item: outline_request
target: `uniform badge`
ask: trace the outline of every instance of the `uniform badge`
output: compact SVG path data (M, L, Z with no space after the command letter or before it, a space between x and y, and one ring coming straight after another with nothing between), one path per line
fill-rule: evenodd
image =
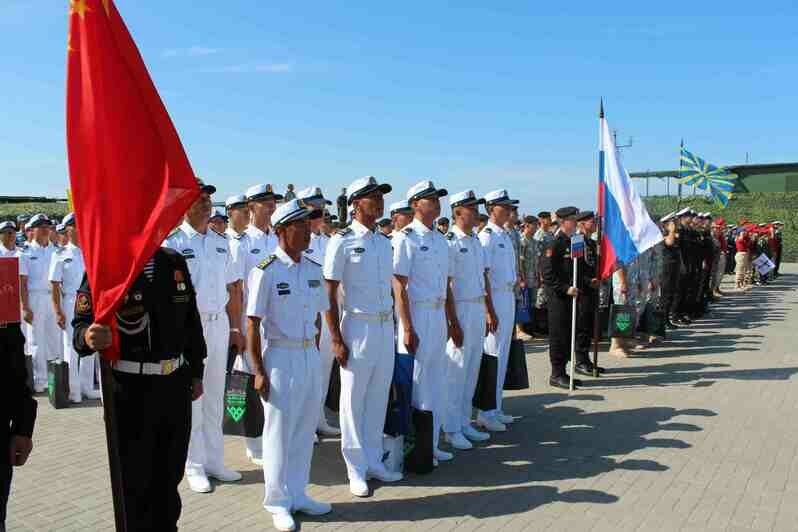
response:
M226 253L227 251L226 249L222 248L216 248L216 251L219 253Z
M179 270L175 270L174 275L174 279L176 283L177 289L179 291L185 291L186 289L185 278L183 272Z
M91 301L88 295L84 293L78 293L76 301L76 312L83 315L90 314L92 309Z
M499 243L498 246L499 248L503 248L506 246L503 243Z
M73 259L71 258L65 258L63 262L65 263L69 263L73 262Z
M29 260L36 260L39 258L36 256L31 256L30 255Z
M286 290L278 290L278 295L288 295L290 294L290 290L288 289L284 289Z
M142 301L143 297L143 295L141 292L137 292L133 294L133 299L138 302Z
M281 282L276 285L278 289L278 290L291 288L290 287L289 283Z
M422 251L427 251L430 249L426 246L421 246L420 249Z
M258 254L260 253L260 249L256 248L249 251L253 254Z
M321 283L320 284L320 280L315 279L311 279L309 280L308 281L308 286L314 288L320 287Z
M468 249L466 248L460 248L460 252L463 253L467 253L468 251Z
M365 252L365 249L361 247L354 248L354 253L361 254Z

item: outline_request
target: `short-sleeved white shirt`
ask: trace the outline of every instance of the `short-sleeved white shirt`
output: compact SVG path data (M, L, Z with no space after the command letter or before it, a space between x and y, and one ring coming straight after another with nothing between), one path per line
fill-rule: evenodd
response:
M450 233L446 236L450 254L450 259L453 263L452 282L452 290L455 301L462 301L471 300L485 295L485 279L484 275L486 268L483 248L476 234L467 234L455 225Z
M479 234L479 239L485 251L486 268L488 269L492 292L509 291L513 290L517 280L517 264L512 239L505 229L492 222L488 223Z
M450 260L447 242L443 235L435 229L431 229L416 219L401 231L393 240L393 274L408 277L407 290L408 296L411 302L426 302L437 303L445 300L447 287L448 277L452 276L453 267Z
M324 265L327 247L329 246L330 237L322 233L317 234L311 233L310 241L308 249L304 253L312 260L320 264Z
M314 340L317 333L316 320L318 314L329 309L329 301L323 280L321 267L303 255L297 264L278 246L272 257L264 261L250 273L247 315L261 319L265 339L305 340Z
M35 241L33 241L23 248L20 254L20 275L28 276L27 287L29 292L41 292L50 290L49 276L50 262L57 247L50 243L46 246L41 246Z
M343 292L343 307L347 312L375 314L390 311L393 305L391 290L393 271L392 247L389 240L377 232L369 230L355 219L347 229L340 231L331 238L327 248L323 272L326 279L340 282Z
M227 237L210 229L204 234L199 233L185 221L179 228L167 238L163 245L180 253L186 260L196 293L197 309L202 313L220 313L225 311L225 307L229 299L227 285L235 282L241 278L240 272L234 263L230 251Z
M59 249L52 255L49 273L49 281L61 282L61 293L66 296L74 296L81 284L85 273L85 266L81 250L72 243L68 243L67 245Z

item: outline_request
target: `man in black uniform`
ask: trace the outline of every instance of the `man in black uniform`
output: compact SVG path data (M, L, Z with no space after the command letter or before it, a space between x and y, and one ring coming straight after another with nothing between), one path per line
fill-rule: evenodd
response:
M577 260L578 268L578 284L579 294L577 310L576 349L575 372L588 376L593 376L594 366L589 356L594 335L594 331L596 308L598 301L598 290L600 283L597 277L598 260L597 243L592 237L595 231L595 214L591 211L585 211L577 214L576 218L579 228L579 233L583 235L585 242L584 255ZM598 367L598 373L604 372L604 368Z
M689 325L692 321L688 316L693 312L692 303L694 299L697 282L696 276L697 272L696 263L697 250L695 233L691 226L695 212L689 208L685 208L677 213L678 221L677 229L683 262L683 270L679 278L679 285L678 290L681 295L678 308L678 317L676 323L682 325Z
M572 286L573 278L573 262L570 254L571 236L575 230L578 209L574 207L564 207L555 211L560 223L560 227L554 238L547 245L541 261L544 282L548 303L549 343L551 374L549 382L551 386L566 389L570 389L570 378L566 372L566 362L570 355L572 304L580 292L577 286ZM574 378L574 387L582 383Z
M662 295L664 309L667 314L666 327L673 329L678 328L677 322L679 318L678 314L681 297L679 284L682 267L682 256L677 227L676 212L664 216L661 220L664 235Z
M120 360L112 362L112 386L116 411L125 513L128 531L175 530L182 508L177 486L183 477L191 428L191 402L201 396L206 347L192 283L186 261L178 252L159 247L133 283L116 315L120 342ZM95 323L88 280L85 276L76 298L73 345L82 357L111 346L111 328Z
M0 531L5 531L6 510L12 478L12 467L18 467L25 464L32 449L32 436L38 403L32 397L32 391L28 386L28 377L25 363L24 348L25 339L21 331L19 320L12 323L0 323L0 399ZM0 300L0 305L13 305L7 308L19 308L18 297L11 301L11 296Z

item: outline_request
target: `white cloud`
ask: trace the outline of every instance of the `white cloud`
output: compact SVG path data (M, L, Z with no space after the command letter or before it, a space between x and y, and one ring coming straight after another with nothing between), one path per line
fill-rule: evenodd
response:
M214 54L218 52L218 49L200 46L192 46L188 48L177 48L165 50L162 55L165 57L200 57Z

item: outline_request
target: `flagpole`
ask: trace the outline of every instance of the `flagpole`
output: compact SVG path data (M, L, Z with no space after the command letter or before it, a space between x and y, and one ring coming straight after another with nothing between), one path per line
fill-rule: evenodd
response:
M599 343L601 334L600 327L600 301L601 289L604 282L602 281L596 291L596 296L594 300L593 354L593 374L594 378L599 377L598 364L598 357ZM598 215L596 216L597 224L597 242L596 267L600 267L601 246L603 235L603 221L604 213L601 207L601 198L597 197L597 211ZM597 196L601 193L601 186L603 179L603 169L604 161L603 148L600 144L599 160L598 185L598 192ZM600 102L600 123L604 118L603 97Z
M576 343L577 309L578 295L572 298L572 316L571 339L571 353L570 368L569 393L574 392ZM572 287L578 287L578 277L577 272L578 270L578 260L576 256L574 256L572 243L573 271L573 278Z

